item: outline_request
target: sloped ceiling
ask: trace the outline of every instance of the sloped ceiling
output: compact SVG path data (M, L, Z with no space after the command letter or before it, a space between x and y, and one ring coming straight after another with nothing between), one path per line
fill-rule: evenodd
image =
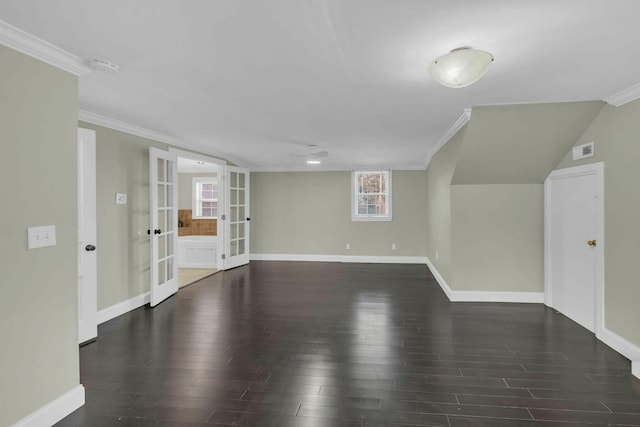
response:
M585 102L521 105L487 106L473 108L470 120L460 148L452 185L472 184L525 184L542 183L553 169L571 148L604 106L604 102L596 101Z

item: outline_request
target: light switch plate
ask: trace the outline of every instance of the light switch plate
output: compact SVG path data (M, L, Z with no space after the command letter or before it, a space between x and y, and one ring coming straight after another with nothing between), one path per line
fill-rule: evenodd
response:
M126 205L127 203L127 194L125 193L116 193L115 200L116 204L119 205Z
M55 225L46 225L48 226L29 227L27 231L28 231L28 249L32 249L51 246L56 246L56 232Z

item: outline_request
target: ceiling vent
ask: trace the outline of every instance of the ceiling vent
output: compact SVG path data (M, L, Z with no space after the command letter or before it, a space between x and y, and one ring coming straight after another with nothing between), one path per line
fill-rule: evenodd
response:
M89 61L89 66L94 69L104 71L111 73L117 73L119 69L119 65L103 59L93 59Z

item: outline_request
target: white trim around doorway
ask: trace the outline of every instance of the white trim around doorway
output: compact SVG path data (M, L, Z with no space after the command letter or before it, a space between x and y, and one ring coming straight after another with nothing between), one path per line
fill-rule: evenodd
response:
M545 181L544 186L544 299L545 306L553 307L552 290L551 264L553 257L551 249L551 231L549 227L551 216L550 190L551 182L555 180L588 175L596 175L597 209L596 225L596 239L598 243L598 250L596 263L595 284L596 288L595 303L595 334L599 337L603 335L605 329L604 324L604 288L605 284L604 277L604 249L605 245L604 226L604 162L599 162L552 171Z

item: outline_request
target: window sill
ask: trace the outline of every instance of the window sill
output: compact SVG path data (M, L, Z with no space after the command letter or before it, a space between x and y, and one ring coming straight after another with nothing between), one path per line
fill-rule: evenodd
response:
M392 221L392 216L352 216L352 221L355 222L388 222Z

